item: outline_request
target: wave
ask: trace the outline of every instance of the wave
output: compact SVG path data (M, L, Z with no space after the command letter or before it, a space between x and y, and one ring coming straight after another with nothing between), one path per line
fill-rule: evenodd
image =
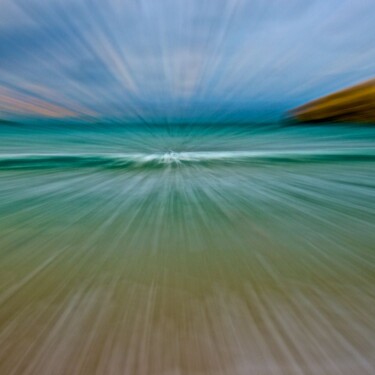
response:
M240 151L178 152L155 153L151 154L143 153L113 153L91 154L76 153L66 154L0 154L0 170L27 169L49 169L72 168L102 168L106 169L123 168L160 168L189 165L230 165L276 163L302 163L375 161L375 150L360 150L320 151Z

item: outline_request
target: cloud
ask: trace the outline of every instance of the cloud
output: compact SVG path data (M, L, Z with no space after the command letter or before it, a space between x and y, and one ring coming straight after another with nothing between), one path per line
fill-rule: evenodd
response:
M240 107L244 110L275 103L280 111L327 92L375 75L375 44L372 34L375 4L372 0L313 0L309 1L291 0L154 0L133 1L129 0L89 1L85 0L1 0L0 29L0 88L27 95L14 102L5 95L0 103L1 115L25 114L26 108L41 116L92 115L99 117L131 118L141 117L147 120L162 113L167 117L198 116L211 108L221 108L222 115L229 116ZM48 103L53 97L53 107L40 103Z

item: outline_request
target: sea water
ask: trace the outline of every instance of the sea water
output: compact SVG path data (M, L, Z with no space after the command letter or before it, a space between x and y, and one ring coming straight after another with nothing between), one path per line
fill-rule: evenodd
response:
M23 125L2 125L0 129L0 374L79 375L238 374L242 375L303 374L373 374L375 341L375 128L357 125L283 126L272 124L129 125L27 124Z

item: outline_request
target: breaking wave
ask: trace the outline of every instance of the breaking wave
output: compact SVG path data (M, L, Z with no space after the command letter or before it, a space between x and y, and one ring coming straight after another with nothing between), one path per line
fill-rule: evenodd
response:
M49 169L72 168L100 168L104 169L127 168L163 168L173 166L206 165L210 166L221 165L247 165L269 163L304 163L339 162L375 161L375 150L356 150L327 151L229 151L185 152L145 153L112 153L90 154L74 153L68 154L64 153L48 154L0 154L0 170L25 169Z

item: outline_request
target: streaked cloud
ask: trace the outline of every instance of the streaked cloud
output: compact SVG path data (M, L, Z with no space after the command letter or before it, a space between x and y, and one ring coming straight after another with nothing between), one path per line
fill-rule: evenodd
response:
M27 115L27 108L33 108L30 114L51 116L47 106L52 106L55 116L91 116L101 118L154 120L152 119L192 119L203 115L207 118L218 116L228 118L239 111L273 110L276 115L289 108L334 90L375 75L375 41L372 36L375 13L375 2L368 0L313 0L309 1L291 0L159 0L126 1L112 0L64 0L1 0L0 29L0 87L22 96L21 102L10 104L9 98L0 103L0 116Z

